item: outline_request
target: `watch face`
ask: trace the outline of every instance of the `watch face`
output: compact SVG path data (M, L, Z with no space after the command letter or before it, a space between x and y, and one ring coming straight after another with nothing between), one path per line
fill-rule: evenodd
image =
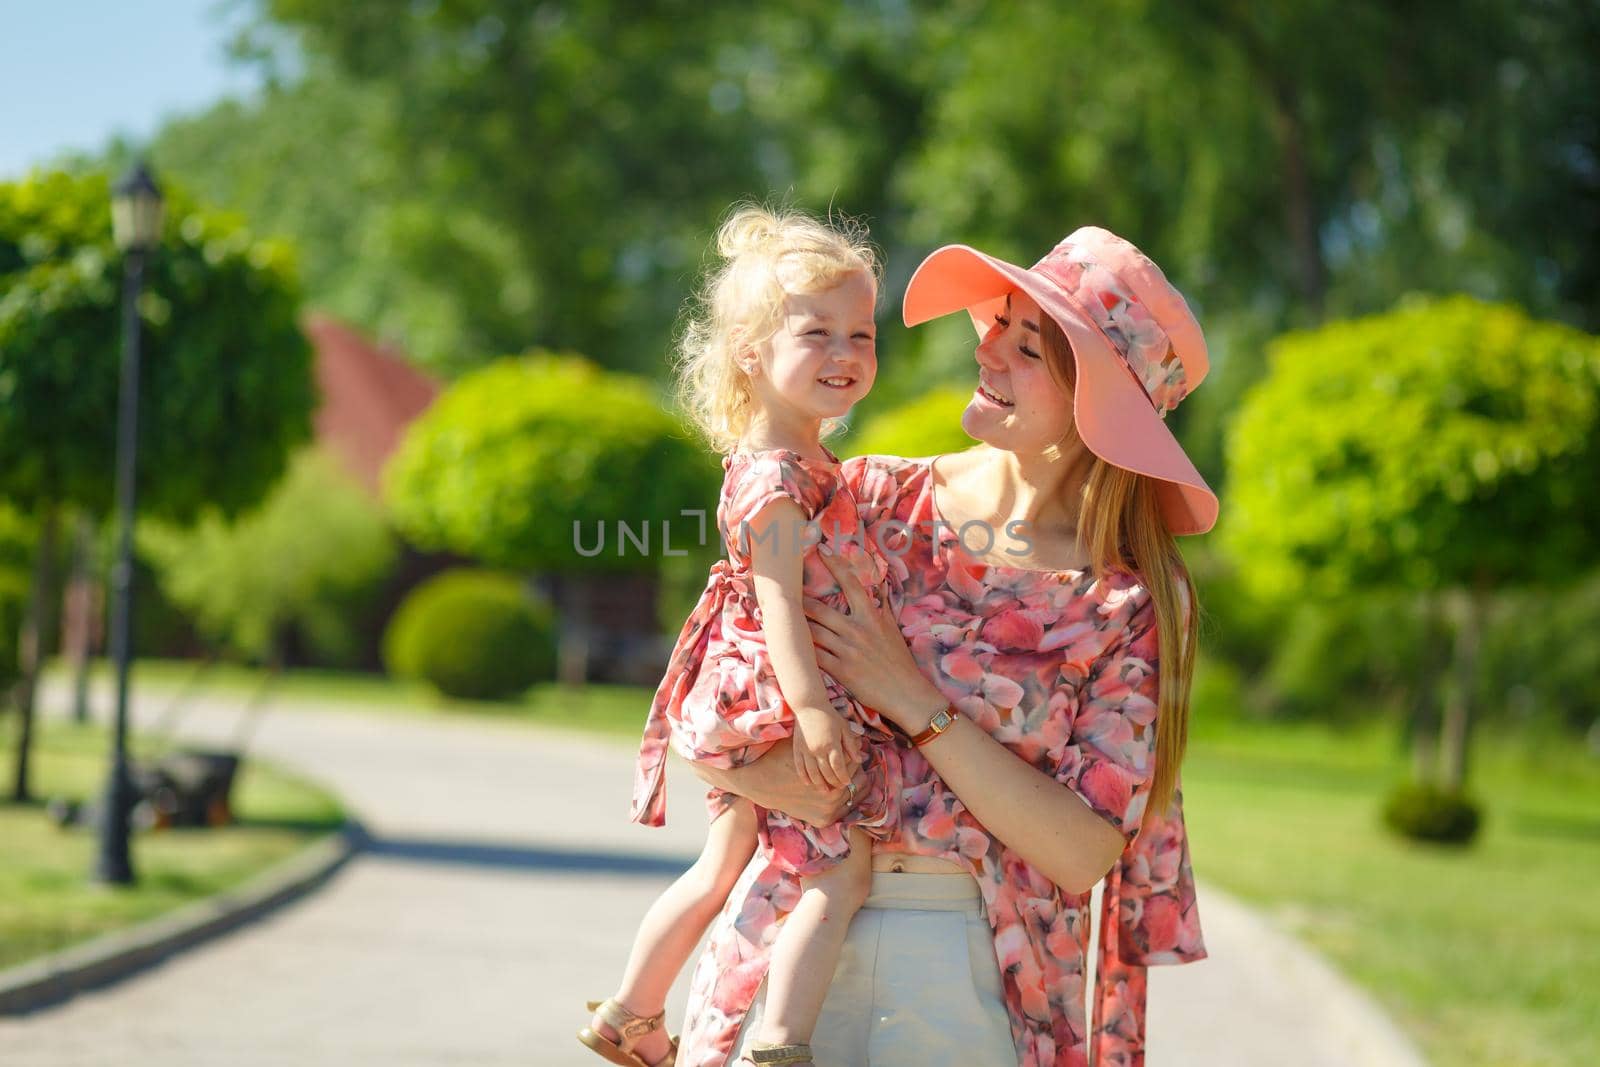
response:
M942 730L948 727L951 721L951 716L948 709L945 709L936 714L929 724L936 729Z

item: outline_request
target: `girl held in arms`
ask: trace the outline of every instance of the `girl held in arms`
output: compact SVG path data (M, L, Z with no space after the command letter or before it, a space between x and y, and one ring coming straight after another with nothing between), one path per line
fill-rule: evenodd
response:
M668 990L759 846L776 865L798 876L799 896L772 947L765 1015L744 1059L753 1063L809 1063L809 1043L852 916L869 894L872 841L897 834L901 769L891 728L819 667L802 601L810 597L846 609L838 583L816 554L824 545L873 578L874 594L884 603L888 567L879 549L863 535L855 499L838 476L839 460L820 440L871 388L875 375L876 256L859 231L833 227L803 215L746 207L732 215L716 235L719 261L679 347L680 391L688 409L724 459L717 523L726 548L679 637L652 705L642 741L631 818L651 826L664 823L664 765L669 745L687 759L722 768L743 767L789 737L798 776L820 790L848 791L849 807L840 821L817 828L713 787L707 797L711 823L700 859L651 906L638 931L620 988L611 999L589 1005L595 1015L578 1039L613 1063L641 1067L672 1065L677 1047L662 1027Z

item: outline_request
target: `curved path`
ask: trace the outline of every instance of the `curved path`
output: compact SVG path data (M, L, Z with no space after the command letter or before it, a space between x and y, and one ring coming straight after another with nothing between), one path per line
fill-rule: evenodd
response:
M413 716L298 704L274 706L260 723L250 749L334 786L376 840L319 893L127 980L26 1016L0 1020L0 1063L10 1067L365 1067L601 1064L571 1036L584 1019L581 1000L609 993L619 975L635 923L656 892L694 857L703 827L696 779L680 766L671 767L668 786L676 818L658 831L626 823L633 750L624 744L489 720ZM1211 960L1151 970L1150 1065L1419 1067L1420 1061L1369 1001L1304 950L1212 887L1201 885L1201 908ZM198 742L235 737L242 702L213 696L187 714L179 733ZM135 706L135 723L150 723L162 701L150 697ZM668 1006L675 1031L683 1009L686 981L681 979ZM50 706L65 701L62 687L44 693Z

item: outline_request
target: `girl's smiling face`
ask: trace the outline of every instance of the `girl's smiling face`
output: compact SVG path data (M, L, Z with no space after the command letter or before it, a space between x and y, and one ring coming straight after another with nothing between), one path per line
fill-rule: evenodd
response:
M876 285L870 274L856 271L832 288L812 293L789 292L785 296L782 321L775 332L746 357L745 368L757 400L771 422L782 424L840 417L869 392L876 375L875 328Z
M1019 454L1040 452L1061 441L1071 425L1073 397L1051 374L1042 353L1039 325L1042 313L1036 302L1023 291L1014 289L977 348L974 356L979 366L979 383L960 421L966 434L989 445Z

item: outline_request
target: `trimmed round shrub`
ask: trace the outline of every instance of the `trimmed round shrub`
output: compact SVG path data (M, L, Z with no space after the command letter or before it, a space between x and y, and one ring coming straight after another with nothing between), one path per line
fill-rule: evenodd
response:
M503 569L564 574L657 572L664 557L657 540L651 550L623 552L615 540L597 554L580 553L578 532L591 545L598 526L614 531L618 522L659 532L670 521L679 546L698 523L683 516L684 509L714 510L722 473L718 460L693 441L687 428L663 407L652 382L607 370L582 357L538 352L500 360L457 379L409 429L385 471L386 494L397 529L417 548L447 550Z
M1392 830L1410 839L1465 846L1475 837L1481 821L1480 809L1476 803L1464 794L1430 784L1412 782L1401 785L1390 794L1383 811L1384 821Z
M554 677L554 627L552 610L517 577L499 572L459 569L439 574L415 588L395 612L384 635L384 658L390 673L399 678L424 681L446 696L478 700L505 699L519 695L535 682Z
M1518 308L1459 297L1405 300L1391 312L1286 335L1272 343L1269 373L1248 392L1229 431L1228 502L1217 535L1251 594L1267 601L1325 599L1377 587L1429 590L1537 585L1562 589L1600 557L1600 510L1595 507L1595 472L1600 466L1600 338L1559 323L1532 319Z

